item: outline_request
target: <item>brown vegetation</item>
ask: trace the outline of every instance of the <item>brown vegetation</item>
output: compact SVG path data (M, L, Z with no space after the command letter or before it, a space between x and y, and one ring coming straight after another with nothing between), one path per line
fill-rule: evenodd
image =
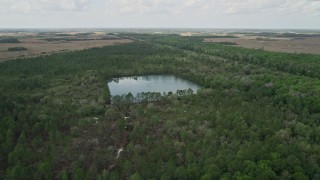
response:
M206 38L205 37L204 42L217 43L225 42L236 43L237 45L238 46L247 48L262 49L269 51L280 52L297 53L301 53L320 54L320 38L318 37L295 38L289 39L291 38L281 38L265 39L241 37L239 38Z
M17 43L6 43L2 43L0 47L0 62L6 60L13 59L21 57L26 57L44 55L60 52L67 51L72 51L92 48L97 47L108 46L112 45L128 43L132 42L132 40L126 39L104 40L94 40L72 41L61 41L49 42L45 40L42 40L34 38L29 38L31 39L20 39L21 43L18 43L18 45L21 46L25 47L29 50L25 51L8 51L8 48L16 47Z

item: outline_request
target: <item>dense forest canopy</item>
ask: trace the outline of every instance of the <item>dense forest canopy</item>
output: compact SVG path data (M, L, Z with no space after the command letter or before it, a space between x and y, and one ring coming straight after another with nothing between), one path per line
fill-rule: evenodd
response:
M121 34L119 35L136 40L132 43L25 59L10 60L0 64L0 179L170 179L320 179L320 80L320 55L279 53L248 49L218 44L203 43L203 37L182 37L174 35ZM151 74L172 74L197 83L205 87L196 94L184 92L162 96L151 93L145 93L142 101L136 103L131 95L117 97L112 104L106 81L111 78L133 75L149 75Z

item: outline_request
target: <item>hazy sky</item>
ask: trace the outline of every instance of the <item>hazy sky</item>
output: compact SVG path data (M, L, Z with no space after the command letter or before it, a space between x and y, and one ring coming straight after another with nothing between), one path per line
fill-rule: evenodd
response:
M311 28L316 29L320 29L320 0L0 0L0 28L68 28L77 27L81 28L88 27L108 28L117 27L159 27L164 28L168 27L185 28L285 28L306 29Z

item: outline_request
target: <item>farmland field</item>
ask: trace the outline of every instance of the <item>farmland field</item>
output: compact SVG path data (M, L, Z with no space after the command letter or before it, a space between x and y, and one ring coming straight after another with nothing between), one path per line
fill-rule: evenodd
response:
M0 61L2 61L22 57L30 57L42 55L46 55L59 52L80 50L92 48L97 47L108 46L112 45L128 43L133 42L132 40L120 38L108 39L104 39L100 36L88 37L81 36L81 37L74 36L75 32L67 32L70 34L67 34L61 38L60 36L51 37L50 35L47 35L40 37L37 35L25 33L24 34L16 33L0 33L0 37L16 37L21 43L0 43ZM28 49L24 51L8 51L8 48L16 47L18 46L22 46Z
M296 38L268 38L244 37L240 37L238 38L206 38L205 37L204 42L210 43L225 42L232 42L237 44L236 46L248 48L261 49L263 49L267 51L282 52L295 53L303 53L320 54L320 38L318 37Z

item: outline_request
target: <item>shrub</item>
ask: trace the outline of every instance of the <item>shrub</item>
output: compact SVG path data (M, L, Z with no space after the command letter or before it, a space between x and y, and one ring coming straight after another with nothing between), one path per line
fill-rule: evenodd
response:
M28 49L25 47L12 47L7 49L9 50L7 51L24 51Z

